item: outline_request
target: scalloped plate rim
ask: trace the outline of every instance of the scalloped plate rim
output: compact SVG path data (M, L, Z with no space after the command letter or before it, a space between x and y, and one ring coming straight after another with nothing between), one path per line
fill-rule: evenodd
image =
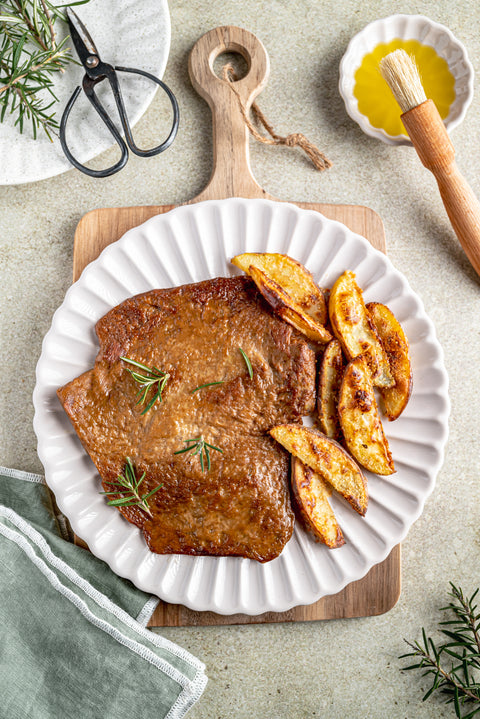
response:
M41 419L44 387L42 387L41 376L46 358L46 350L50 338L58 332L61 318L77 288L84 286L90 275L94 276L97 268L108 264L109 256L124 250L140 232L148 240L148 232L157 225L171 224L171 218L180 218L181 225L185 226L191 213L200 213L202 207L215 205L221 208L227 206L243 206L248 214L250 206L266 205L275 212L292 211L301 215L310 215L317 223L320 219L320 233L327 227L333 227L367 248L367 253L379 257L388 269L400 277L403 289L414 298L418 310L415 316L420 318L428 328L427 337L436 350L436 364L441 377L436 394L442 399L442 411L434 416L440 416L443 432L438 442L433 444L437 460L424 470L428 477L428 485L419 499L416 511L412 513L393 544L386 544L384 551L377 554L374 562L368 563L363 572L345 573L344 579L328 591L323 591L317 596L307 596L304 601L296 599L271 601L267 606L245 606L237 601L227 606L217 604L210 596L206 602L199 598L192 600L186 599L178 589L167 596L161 594L147 581L141 580L130 571L122 571L122 567L102 552L91 538L87 536L92 552L109 564L114 563L116 573L129 579L141 589L158 594L164 601L183 604L191 609L199 611L214 611L220 614L228 615L240 612L251 615L256 615L268 611L280 612L317 601L321 597L336 593L348 584L365 576L372 567L386 558L396 544L403 541L413 523L421 516L427 499L434 489L437 474L444 460L444 451L448 435L448 418L450 410L450 401L448 395L448 378L444 364L443 350L437 339L433 323L425 312L422 300L411 288L405 276L395 269L389 258L371 246L368 241L339 222L328 218L313 210L303 209L289 203L280 203L268 200L250 200L238 198L211 201L177 207L165 214L154 216L139 226L131 229L121 238L104 249L97 259L86 267L77 281L67 290L63 303L55 312L50 330L45 335L36 373L37 381L33 395L35 412L34 427L38 441L38 454L45 468L46 480L55 494L60 509L64 511L65 504L58 487L53 486L49 479L50 467L44 448L49 439L43 435ZM78 518L66 512L75 532L80 536L84 533L78 530ZM179 557L194 562L196 558L179 555L153 555L165 559ZM127 524L126 531L140 534L140 529ZM228 557L239 564L243 561L254 561ZM283 555L267 564L274 566ZM96 472L92 462L92 472ZM216 557L206 557L215 561Z

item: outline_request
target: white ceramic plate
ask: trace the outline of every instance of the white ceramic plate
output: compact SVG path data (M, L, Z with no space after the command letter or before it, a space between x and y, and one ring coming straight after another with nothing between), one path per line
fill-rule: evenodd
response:
M170 45L170 19L167 0L144 0L140 3L136 0L91 0L86 4L73 8L86 26L95 42L101 58L110 64L142 69L162 78L166 66ZM27 122L23 135L14 126L14 116L7 115L0 127L0 185L17 184L42 180L62 173L72 167L64 155L57 137L51 143L43 130L39 130L35 141ZM87 162L114 144L104 126L82 93L69 118L67 139L75 157L82 163ZM138 121L152 100L158 86L151 82L121 74L122 91L132 126ZM84 73L82 66L70 63L64 74L56 74L53 90L58 98L57 120L59 121L65 106L73 91L81 82ZM113 102L102 83L97 90L113 119L117 116ZM59 41L69 32L67 26L57 21L56 25Z
M182 207L156 217L129 232L92 262L69 290L45 338L37 370L34 426L38 439L38 451L45 468L47 482L76 533L85 540L93 552L108 563L115 572L170 603L180 603L196 610L211 610L223 614L283 611L297 605L311 603L325 595L335 593L352 581L361 578L376 563L383 561L420 515L442 461L446 438L449 404L443 354L418 296L385 256L341 224L292 205L261 200L230 199ZM99 317L128 297L157 287L168 287L240 272L228 262L233 255L247 251L273 251L290 254L309 268L320 285L329 287L344 269L353 269L368 301L386 302L401 322L410 341L414 383L413 395L405 412L395 423L384 423L398 473L386 478L368 474L370 501L365 519L357 515L343 500L333 497L332 503L345 535L346 545L333 551L311 540L297 523L293 537L278 558L264 565L248 559L154 555L147 548L140 531L105 503L96 469L80 443L55 394L57 388L93 366L98 349L94 326Z

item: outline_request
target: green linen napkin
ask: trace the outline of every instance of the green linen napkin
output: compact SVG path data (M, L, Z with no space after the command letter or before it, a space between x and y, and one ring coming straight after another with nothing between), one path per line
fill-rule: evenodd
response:
M158 600L142 592L113 573L105 563L68 541L65 519L56 512L48 489L40 476L0 467L0 718L5 719L120 719L126 717L175 719L182 717L201 695L207 682L202 663L183 649L145 628Z

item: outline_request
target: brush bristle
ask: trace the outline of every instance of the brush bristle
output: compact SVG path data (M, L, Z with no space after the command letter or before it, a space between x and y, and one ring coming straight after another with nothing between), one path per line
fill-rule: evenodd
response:
M389 54L380 61L380 71L383 77L389 86L399 105L403 113L425 102L427 98L424 91L417 65L411 57L402 49L398 49Z

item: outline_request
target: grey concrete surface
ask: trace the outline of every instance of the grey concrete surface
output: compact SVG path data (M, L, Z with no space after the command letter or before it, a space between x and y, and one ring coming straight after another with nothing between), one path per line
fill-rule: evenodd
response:
M163 634L205 660L210 680L204 695L188 716L192 719L301 719L309 717L336 719L423 719L455 716L453 710L436 697L420 702L427 683L418 675L402 671L403 638L419 638L422 626L435 635L439 607L446 603L450 579L469 593L480 583L479 360L480 284L450 228L434 182L410 147L392 148L364 135L346 114L337 90L339 62L350 38L369 21L398 11L424 14L447 25L466 45L476 73L480 72L480 8L476 0L453 3L442 0L396 3L384 0L330 2L291 0L266 2L222 0L171 2L172 48L165 78L177 95L182 113L181 129L173 147L161 157L147 161L132 157L124 171L107 180L94 180L74 171L38 183L0 188L1 343L2 391L0 395L0 464L42 473L32 426L32 394L42 339L71 281L73 235L76 224L85 212L95 207L180 202L195 196L206 183L211 170L211 122L208 108L191 88L186 67L190 48L202 33L218 25L235 24L253 31L264 43L272 60L270 80L258 102L279 133L301 131L324 150L335 165L326 173L317 173L298 151L251 145L251 162L257 179L272 195L285 199L361 204L375 208L385 223L389 255L423 299L445 353L452 406L448 447L435 490L403 545L402 595L396 607L381 617L308 624L162 630ZM477 80L475 99L462 125L452 133L460 166L479 195L480 96ZM162 104L156 98L136 128L141 142L150 143L163 116Z

